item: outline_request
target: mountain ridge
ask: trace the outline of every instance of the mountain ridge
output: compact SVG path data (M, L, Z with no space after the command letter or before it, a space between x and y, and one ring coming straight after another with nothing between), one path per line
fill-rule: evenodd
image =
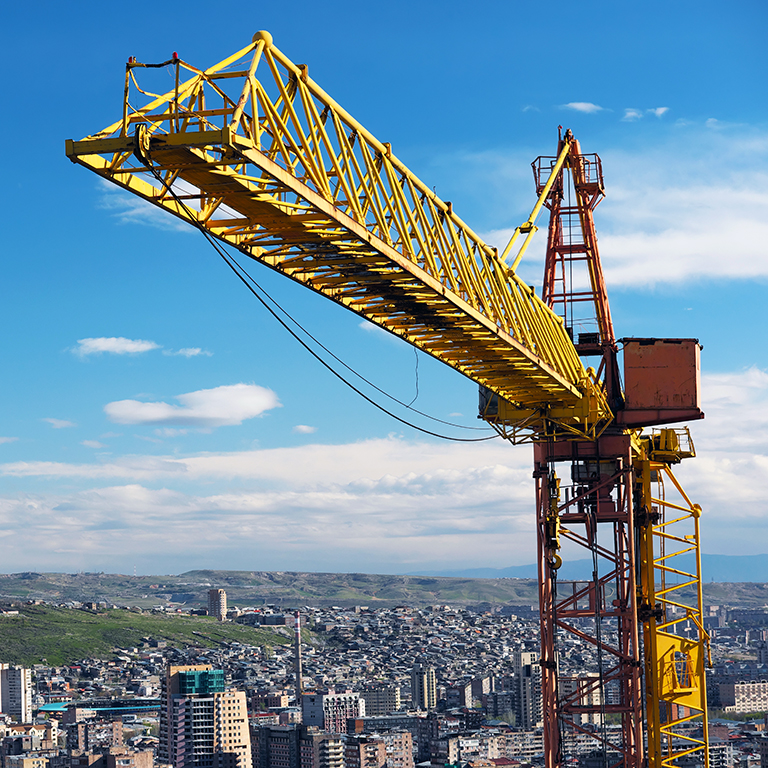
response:
M84 573L75 574L26 572L0 575L0 601L9 602L37 600L58 604L92 601L144 608L199 608L207 606L207 590L214 587L226 589L230 605L259 607L269 604L282 611L303 606L366 605L373 607L449 605L528 610L538 602L538 588L533 564L499 569L468 569L408 574L320 573L302 571L214 570L192 570L176 575L129 576L124 574ZM742 607L763 607L768 602L768 555L739 556L703 555L704 596L706 604L726 604ZM561 580L591 580L592 563L588 559L564 562L559 574ZM679 565L691 568L693 561L680 555Z
M768 555L724 555L702 554L702 572L705 583L762 583L768 581ZM462 578L514 578L537 579L537 565L533 563L499 568L449 569L431 571L419 571L417 575ZM590 579L592 572L592 562L589 558L563 562L559 575L562 579ZM692 570L694 563L693 555L680 555L676 563L685 570Z

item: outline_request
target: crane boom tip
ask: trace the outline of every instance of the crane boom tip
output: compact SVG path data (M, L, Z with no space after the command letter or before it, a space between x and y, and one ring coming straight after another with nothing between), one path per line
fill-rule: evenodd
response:
M257 43L261 40L263 40L266 48L271 47L273 43L273 37L269 32L264 30L260 30L253 35L252 42Z

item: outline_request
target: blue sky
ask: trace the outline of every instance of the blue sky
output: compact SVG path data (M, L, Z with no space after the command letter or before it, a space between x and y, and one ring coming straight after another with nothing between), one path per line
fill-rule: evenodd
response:
M258 306L196 233L148 212L64 157L64 141L97 131L119 117L125 60L162 61L175 51L194 66L209 66L248 43L254 30L268 29L279 47L381 140L492 244L501 245L534 204L530 161L555 150L558 124L572 128L585 151L602 155L608 194L595 215L617 335L692 336L702 340L704 422L692 426L699 457L679 470L687 489L704 508L704 551L725 554L768 552L765 499L768 495L768 349L764 339L768 254L768 214L764 39L768 12L764 3L581 3L575 12L525 3L310 3L262 3L220 9L192 0L182 6L158 4L18 4L3 14L4 182L3 376L0 427L0 536L6 544L3 569L174 572L196 568L401 572L528 563L534 554L530 449L494 442L475 444L444 443L411 430L373 409L319 366ZM406 402L416 394L414 351L328 302L255 265L251 273L338 356ZM419 353L419 409L475 427L476 387ZM521 269L530 283L541 284L542 236Z

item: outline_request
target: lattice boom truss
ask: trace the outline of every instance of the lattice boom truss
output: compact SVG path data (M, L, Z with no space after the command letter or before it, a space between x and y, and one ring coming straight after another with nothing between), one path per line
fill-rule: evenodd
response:
M84 140L67 142L67 156L113 182L216 236L244 253L331 298L436 357L525 411L528 433L551 432L553 424L569 433L593 439L612 418L600 385L584 368L558 316L452 210L394 156L389 144L379 142L308 77L306 66L294 64L272 44L269 33L257 33L252 44L203 72L175 58L166 63L176 70L175 89L159 97L140 90L134 74L144 65L132 61L127 65L123 119ZM137 89L146 106L132 107L130 101Z

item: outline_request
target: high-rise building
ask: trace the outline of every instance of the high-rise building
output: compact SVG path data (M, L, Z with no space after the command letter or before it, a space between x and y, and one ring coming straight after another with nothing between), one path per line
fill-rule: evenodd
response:
M227 616L227 596L225 590L221 589L212 589L208 591L208 615L214 616L221 621L225 620Z
M31 670L26 668L4 664L0 664L0 711L14 718L21 723L30 723L32 716L32 693Z
M253 768L344 768L343 760L344 754L342 742L340 738L321 732L314 726L302 725L298 726L265 726L252 728L253 760Z
M316 726L330 733L347 733L347 720L364 717L366 713L365 702L358 693L347 690L343 692L337 692L332 688L323 693L318 692L303 694L301 698L302 708L302 720L305 725Z
M513 667L515 679L515 704L516 724L518 728L530 729L541 727L543 723L543 704L541 682L541 668L538 662L538 654L531 652L516 651L513 655Z
M414 768L413 745L413 741L412 734L408 731L393 731L383 732L380 736L385 745L388 768Z
M378 685L370 686L360 693L360 697L365 701L365 708L366 716L382 716L401 710L401 696L400 687L396 685L380 684Z
M302 669L301 626L301 616L299 611L296 611L295 616L294 649L294 657L296 697L297 704L303 692Z
M437 703L437 697L436 676L434 668L419 662L414 665L411 674L411 697L413 705L418 709L425 710L430 710L435 708Z
M172 764L176 768L252 768L246 699L245 692L226 690L223 670L215 670L209 665L168 666L162 685L161 695L159 761Z
M602 724L602 717L600 709L602 698L599 676L598 672L586 672L576 676L558 676L558 687L561 700L571 702L575 705L591 709L587 711L569 716L578 725L588 724Z
M383 768L387 763L387 753L384 741L380 738L367 736L348 736L344 746L344 760L345 768Z
M344 743L340 737L336 736L329 736L320 742L320 768L344 768Z

